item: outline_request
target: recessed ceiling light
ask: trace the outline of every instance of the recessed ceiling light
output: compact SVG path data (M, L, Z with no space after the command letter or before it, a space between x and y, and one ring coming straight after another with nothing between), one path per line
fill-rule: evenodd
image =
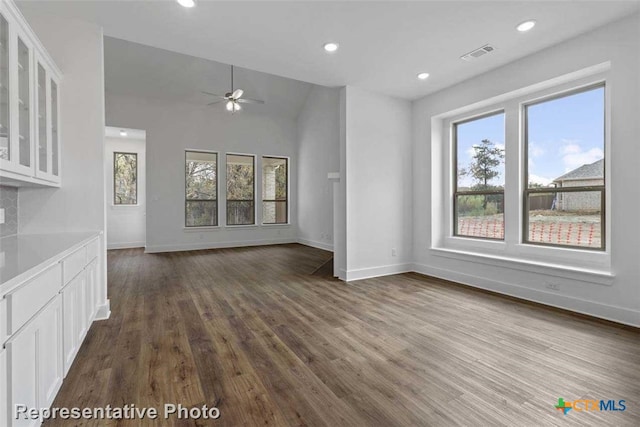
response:
M178 3L182 6L186 8L191 8L195 6L195 0L177 0Z
M423 72L418 74L417 73L417 78L421 80L425 80L429 77L429 73Z
M327 52L332 53L338 50L340 44L332 42L328 42L323 45L324 50Z
M536 25L536 21L534 20L530 20L522 22L518 25L517 25L516 29L520 32L525 32L530 30Z
M125 137L127 136L127 132L124 130L120 130L119 134L121 135L119 136Z

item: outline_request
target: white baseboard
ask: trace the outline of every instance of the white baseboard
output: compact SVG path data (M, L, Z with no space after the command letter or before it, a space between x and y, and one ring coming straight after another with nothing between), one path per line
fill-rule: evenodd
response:
M111 312L110 307L110 300L107 300L105 304L99 306L94 320L107 320L110 316Z
M459 283L466 285L507 295L518 298L595 317L620 323L640 328L640 311L595 302L521 286L458 272L420 264L413 264L413 271L422 274Z
M328 243L321 242L309 240L308 239L298 238L297 243L316 248L321 249L328 251L333 252L333 245Z
M404 273L413 271L413 264L409 263L405 263L401 264L396 264L377 267L358 269L347 270L345 273L345 277L346 281L360 280L370 278Z
M152 253L173 252L195 250L230 248L271 245L297 243L297 240L293 238L282 238L280 239L269 239L245 241L215 242L192 243L184 244L149 245L146 246L145 253Z
M146 247L145 246L145 242L143 241L141 242L129 242L113 243L107 242L107 250L118 249L142 248Z

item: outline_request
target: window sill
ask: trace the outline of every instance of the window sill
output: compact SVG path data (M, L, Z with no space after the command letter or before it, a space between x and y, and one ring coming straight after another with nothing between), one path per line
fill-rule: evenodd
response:
M203 232L214 231L218 231L220 230L220 226L194 226L192 227L183 227L183 231L186 232Z
M275 224L261 224L262 227L265 227L286 228L291 226L291 223L277 223Z
M433 255L446 258L486 265L530 272L542 275L560 277L575 280L598 284L606 286L612 286L615 276L608 268L602 269L594 269L558 263L520 258L501 254L489 254L463 250L438 247L434 247L429 250Z
M242 225L225 225L224 228L235 229L241 229L245 228L250 229L252 228L256 228L260 227L256 224L249 224L245 225L241 224Z

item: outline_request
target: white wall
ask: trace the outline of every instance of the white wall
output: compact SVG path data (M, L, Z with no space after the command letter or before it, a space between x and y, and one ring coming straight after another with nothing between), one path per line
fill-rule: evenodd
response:
M36 10L29 9L24 15L64 74L61 86L61 97L62 187L58 189L20 189L19 224L21 233L78 230L104 230L104 176L103 171L104 93L102 42L102 32L100 28L88 23L58 19L38 14Z
M346 208L346 279L350 280L411 270L412 256L412 238L411 233L412 215L411 102L372 93L358 88L345 87L345 140L343 153L345 164L340 176L345 178Z
M121 96L106 93L106 109L107 125L146 130L147 188L147 212L146 249L151 252L294 242L296 238L297 163L296 148L297 129L295 118L252 113L248 108L237 114L231 115L219 108L165 102L157 100ZM225 152L245 153L258 155L274 155L290 156L290 225L224 227L225 214L224 157ZM213 229L184 230L184 149L198 149L218 151L221 155L219 163L221 179L219 183L220 227ZM256 188L261 189L261 171L258 164L256 175ZM261 222L261 203L258 198L257 222ZM261 197L258 190L255 197Z
M328 173L339 172L339 155L340 89L313 86L297 119L298 139L298 163L297 167L298 187L298 239L301 243L333 251L333 184L327 179Z
M19 233L30 233L78 231L105 231L105 190L103 164L104 148L104 86L103 63L103 36L101 28L89 23L51 17L39 11L36 5L20 4L25 17L64 74L60 87L61 97L61 133L62 167L61 171L62 187L58 189L20 189L19 199ZM104 250L101 264L102 272L102 297L105 305L102 314L106 315L108 307L106 288L106 243L103 235L102 243Z
M640 183L640 170L637 166L637 160L640 156L640 132L638 119L640 92L639 86L640 66L640 20L637 15L586 34L417 101L413 105L413 139L414 255L418 271L484 288L631 324L640 325L640 262L640 246L637 234L637 217L640 210L640 200L628 186ZM611 181L612 191L607 196L612 202L611 236L612 271L616 276L612 286L558 277L551 279L561 287L556 293L544 287L548 277L509 267L442 257L430 251L432 238L430 225L433 213L442 209L437 199L432 206L431 195L440 188L439 177L431 171L441 165L432 165L431 128L431 117L594 65L611 60L611 80L608 88L611 92Z
M105 180L107 188L106 195L107 217L107 249L145 247L146 222L146 145L145 140L126 138L105 137ZM113 162L114 152L136 153L138 169L137 178L137 205L114 205L114 166Z

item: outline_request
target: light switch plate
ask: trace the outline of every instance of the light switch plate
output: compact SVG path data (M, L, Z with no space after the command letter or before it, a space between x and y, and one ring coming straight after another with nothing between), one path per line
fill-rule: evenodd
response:
M0 208L0 224L4 224L5 222L5 210L4 208Z

